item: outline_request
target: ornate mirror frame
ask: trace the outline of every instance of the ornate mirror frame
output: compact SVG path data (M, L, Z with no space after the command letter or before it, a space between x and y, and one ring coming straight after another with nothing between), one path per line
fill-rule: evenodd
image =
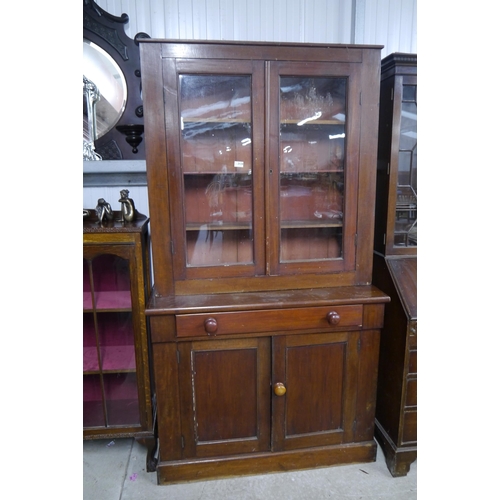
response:
M114 128L101 137L95 140L95 150L103 160L145 160L143 129L143 109L141 91L140 57L139 52L138 39L151 37L145 33L140 32L135 35L134 39L129 38L125 32L125 26L129 20L129 16L124 13L119 17L111 15L96 4L94 0L83 0L83 37L99 46L113 58L125 76L127 88L127 100L123 114Z

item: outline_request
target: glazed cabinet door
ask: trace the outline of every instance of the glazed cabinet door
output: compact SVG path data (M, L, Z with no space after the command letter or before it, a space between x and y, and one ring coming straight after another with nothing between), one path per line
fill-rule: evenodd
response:
M279 336L273 338L273 388L272 403L273 425L273 451L279 451L316 446L333 445L353 440L353 427L356 411L356 389L358 358L357 347L358 333L354 332Z
M311 61L259 59L245 51L235 51L232 57L225 51L219 55L215 46L200 53L191 46L185 56L180 56L180 46L166 44L159 47L144 45L144 65L158 73L161 59L161 78L145 81L145 105L157 106L160 98L164 108L148 118L148 133L155 144L148 160L148 182L154 202L151 207L152 231L159 226L162 232L153 239L153 250L159 257L155 280L160 293L197 294L202 286L208 292L233 291L247 286L246 278L254 277L253 287L273 289L307 287L302 280L329 286L324 275L335 272L337 287L367 281L362 277L371 265L371 261L364 262L370 242L371 217L364 206L358 208L358 195L370 206L373 196L370 182L363 179L369 168L373 149L362 145L362 133L373 120L374 94L362 80L366 70L361 51L322 54ZM211 280L219 279L217 287Z
M167 128L167 148L170 153L168 175L171 198L171 222L173 229L173 273L176 280L260 275L264 272L264 260L263 144L264 112L263 89L264 79L263 62L168 59L164 63L165 79L170 90L165 96Z
M417 74L417 54L409 54L393 53L382 60L382 73L380 91L380 104L378 149L376 217L375 232L375 250L386 255L417 256L417 250L417 105L418 97Z
M136 311L137 284L133 278L137 272L133 245L110 245L101 247L84 247L83 277L83 429L104 429L120 428L124 431L140 430L141 424L146 425L146 417L142 414L145 410L141 348L137 348L138 363L136 359L136 331L141 328Z
M360 136L360 64L339 63L339 64L318 63L270 62L269 79L270 158L269 175L270 191L269 232L272 236L270 247L270 262L271 274L284 274L302 272L353 272L355 267L358 173L358 148Z
M396 76L392 92L394 103L394 108L392 128L393 132L393 141L391 153L391 171L389 179L388 216L388 226L386 242L387 252L395 254L406 254L416 249L417 243L417 77L407 76Z
M192 342L179 344L180 363L179 368L179 378L181 405L181 424L183 439L183 457L204 457L260 451L268 451L270 447L270 416L269 393L270 367L270 338L253 338L249 339L221 340Z

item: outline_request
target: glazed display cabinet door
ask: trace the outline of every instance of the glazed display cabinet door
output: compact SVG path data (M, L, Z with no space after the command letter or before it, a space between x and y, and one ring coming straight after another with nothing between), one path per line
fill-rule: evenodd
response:
M83 279L84 283L83 298L84 305L83 320L83 422L84 428L92 428L131 427L140 426L140 417L135 350L134 321L132 298L133 275L135 271L134 248L130 246L114 246L108 253L94 254L89 250L83 260Z
M166 67L175 92L165 98L167 109L175 109L177 117L168 124L174 129L172 135L167 132L177 168L169 171L170 185L173 189L173 211L175 275L177 279L190 278L232 276L250 276L263 273L264 265L262 167L263 149L262 134L256 134L256 130L262 130L264 113L261 88L263 84L263 64L249 61L229 62L222 71L220 64L213 61L167 61ZM178 146L174 137L180 137Z
M418 97L415 55L393 54L384 59L380 96L380 111L378 156L377 197L375 236L375 250L388 255L417 256L417 103Z
M270 141L271 157L274 161L269 173L272 197L269 233L278 236L273 240L270 253L272 274L296 273L298 269L313 272L353 271L355 263L355 248L357 189L357 164L359 136L359 78L357 66L348 64L331 65L318 63L307 65L289 62L273 62L270 66L270 89L279 89L279 95L271 92L270 108L278 112L271 112L271 133L274 140Z
M270 362L269 358L270 341L267 337L254 339L218 340L183 343L179 345L180 359L180 385L182 413L182 433L184 437L184 458L193 457L204 457L262 451L268 451L270 447L270 413L269 396Z
M392 190L395 194L395 198L389 197L389 205L395 230L387 234L393 234L393 240L388 242L388 246L396 248L417 247L417 90L416 79L407 77L405 82L397 81L393 91L397 93L395 103L395 120L400 123L393 124L395 130L399 130L399 144L397 154L397 170L392 181L396 183L396 189Z

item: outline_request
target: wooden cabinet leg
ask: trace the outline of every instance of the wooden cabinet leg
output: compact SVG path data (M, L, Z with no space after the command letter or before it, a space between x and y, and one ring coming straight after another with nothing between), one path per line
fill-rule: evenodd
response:
M392 457L387 454L386 457L386 463L388 468L390 472L393 477L399 477L406 476L410 470L411 464L416 460L417 452L415 451L410 452L408 451L401 452L396 452Z
M407 447L397 447L386 433L381 427L378 421L376 421L375 430L375 437L381 448L384 454L385 460L390 473L394 477L399 477L406 476L410 469L411 464L417 459L417 446Z
M136 438L136 441L147 448L146 463L146 468L147 472L154 472L156 471L158 459L155 455L158 447L158 442L157 438L153 434L153 436L141 438Z

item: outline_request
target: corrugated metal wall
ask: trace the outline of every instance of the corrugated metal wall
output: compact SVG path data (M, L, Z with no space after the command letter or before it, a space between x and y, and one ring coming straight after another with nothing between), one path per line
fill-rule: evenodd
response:
M235 40L295 42L355 43L385 45L382 57L393 52L417 52L416 16L417 0L97 0L98 4L110 13L118 16L126 12L130 19L126 32L132 38L139 31L145 32L153 38Z

